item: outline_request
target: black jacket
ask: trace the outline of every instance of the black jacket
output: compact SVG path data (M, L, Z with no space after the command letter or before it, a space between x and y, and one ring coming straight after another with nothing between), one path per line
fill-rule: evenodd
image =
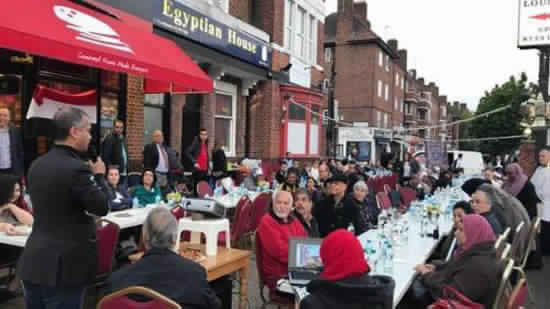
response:
M218 149L213 152L212 157L212 161L213 165L212 170L214 172L222 172L222 174L225 174L227 170L227 162L226 158L225 153L222 149Z
M200 264L180 256L168 249L160 249L152 248L137 263L127 266L113 273L107 282L107 291L110 293L132 286L141 286L146 287L158 292L176 302L186 309L196 309L200 308L209 309L221 308L221 303L209 285L205 269Z
M145 146L143 154L144 162L144 168L146 169L150 169L154 170L157 168L159 161L159 152L157 148L157 144L152 143ZM167 154L167 156L169 156L167 147L165 145L161 145L161 147L164 147ZM170 169L170 161L168 157L167 160L166 164L168 165L168 169Z
M360 209L356 206L351 197L345 195L336 208L335 206L335 200L331 195L322 200L320 204L315 206L313 213L314 217L317 219L319 226L319 230L321 237L326 237L331 232L337 229L342 228L347 229L350 224L354 225L355 234L359 235L361 231L365 230L359 219L360 215Z
M441 297L443 285L448 285L456 289L471 300L485 305L486 308L491 308L497 291L499 279L499 265L494 246L494 241L477 244L469 249L460 256L453 257L450 261L437 267L436 270L421 277L421 280L428 289L434 299Z
M81 286L91 283L95 279L97 268L96 228L93 217L86 213L102 216L106 215L108 211L108 203L104 175L93 176L89 167L71 147L56 145L49 152L35 160L28 173L28 188L33 207L34 220L33 229L17 268L19 277L23 280L29 281L36 284L54 287Z
M128 172L128 149L123 137L118 137L116 134L112 133L105 138L103 142L102 159L107 167L114 165L119 166L119 173ZM126 153L126 162L125 166L123 166L123 147Z
M393 309L393 297L395 286L394 280L390 277L373 275L374 276L365 275L355 278L349 278L337 281L313 280L308 284L307 289L310 294L301 301L300 305L300 309L333 309L337 308L354 309Z
M313 216L309 225L302 216L301 214L296 211L294 211L294 213L295 217L299 220L304 228L304 230L308 233L308 237L315 238L319 238L320 236L318 223L314 216Z
M126 185L122 184L115 188L108 184L107 186L107 190L109 205L110 210L114 211L127 209L132 207L132 198L128 191ZM117 199L117 191L121 196L122 198Z
M24 176L24 151L22 137L18 128L10 125L8 128L8 133L10 141L10 150L11 168L14 175L20 176Z
M195 169L194 165L197 163L196 161L201 150L201 143L199 138L195 138L190 146L186 149L185 154L186 157L188 161L192 164L194 170ZM207 162L211 161L210 160L208 150L207 153ZM207 144L208 146L208 142L207 140Z

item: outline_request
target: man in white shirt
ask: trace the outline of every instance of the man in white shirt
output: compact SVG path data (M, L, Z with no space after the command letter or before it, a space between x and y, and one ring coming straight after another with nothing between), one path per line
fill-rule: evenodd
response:
M539 165L531 179L531 181L535 187L537 195L542 202L538 208L538 216L541 217L541 247L543 255L548 256L550 255L550 147L544 147L539 153Z
M164 144L163 145L164 140L163 133L159 130L155 130L153 133L152 143L145 146L144 153L144 165L145 169L150 169L154 170L156 175L157 183L160 187L165 187L168 183L168 174L170 170L170 163L168 154L168 150Z

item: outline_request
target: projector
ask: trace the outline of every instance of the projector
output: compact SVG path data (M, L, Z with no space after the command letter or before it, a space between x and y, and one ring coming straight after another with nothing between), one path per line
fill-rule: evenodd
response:
M187 198L182 203L185 210L193 212L197 212L211 216L218 217L224 217L225 213L225 209L222 205L211 199L195 198Z

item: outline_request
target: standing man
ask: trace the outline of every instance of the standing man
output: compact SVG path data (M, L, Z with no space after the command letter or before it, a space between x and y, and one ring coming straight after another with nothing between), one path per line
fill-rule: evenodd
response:
M196 191L196 186L198 182L203 180L208 181L209 160L208 145L208 133L206 129L202 128L199 132L199 136L195 138L191 145L186 149L185 153L188 160L192 163L193 167L194 190Z
M0 107L0 173L13 174L22 177L24 173L24 157L23 146L21 136L19 129L11 125L10 124L10 110L6 107Z
M96 228L93 216L105 216L108 210L107 186L105 182L105 165L99 157L95 163L83 161L79 154L87 151L91 137L90 131L91 127L88 116L82 110L67 107L56 112L53 120L55 127L55 144L49 152L35 160L28 173L28 188L33 206L34 216L33 230L29 237L17 268L18 275L24 283L26 308L31 309L53 308L76 309L81 308L82 297L86 287L94 281L97 270Z
M118 166L120 177L120 183L125 183L126 179L128 170L127 165L128 160L127 153L127 145L125 141L123 133L124 129L124 122L116 119L113 132L106 137L105 138L103 144L103 151L102 158L104 162L107 167L112 166Z
M532 177L531 181L535 187L536 193L539 199L542 201L540 207L538 207L538 216L541 217L541 244L542 254L545 256L550 256L550 147L544 147L539 153L539 166Z
M144 168L154 170L156 175L157 184L161 187L166 187L168 184L168 174L170 170L170 162L168 154L167 148L164 144L164 139L162 131L158 130L153 131L152 143L145 146L143 155L144 157Z

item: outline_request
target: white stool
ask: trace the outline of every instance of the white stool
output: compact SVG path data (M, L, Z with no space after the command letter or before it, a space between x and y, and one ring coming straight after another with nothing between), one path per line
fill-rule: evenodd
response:
M206 237L206 256L215 256L217 253L218 236L220 232L225 232L226 240L226 247L230 249L230 238L229 219L215 219L193 220L188 217L180 219L178 235L183 231L200 232L198 233L191 233L191 243L200 243L200 234L204 233Z

